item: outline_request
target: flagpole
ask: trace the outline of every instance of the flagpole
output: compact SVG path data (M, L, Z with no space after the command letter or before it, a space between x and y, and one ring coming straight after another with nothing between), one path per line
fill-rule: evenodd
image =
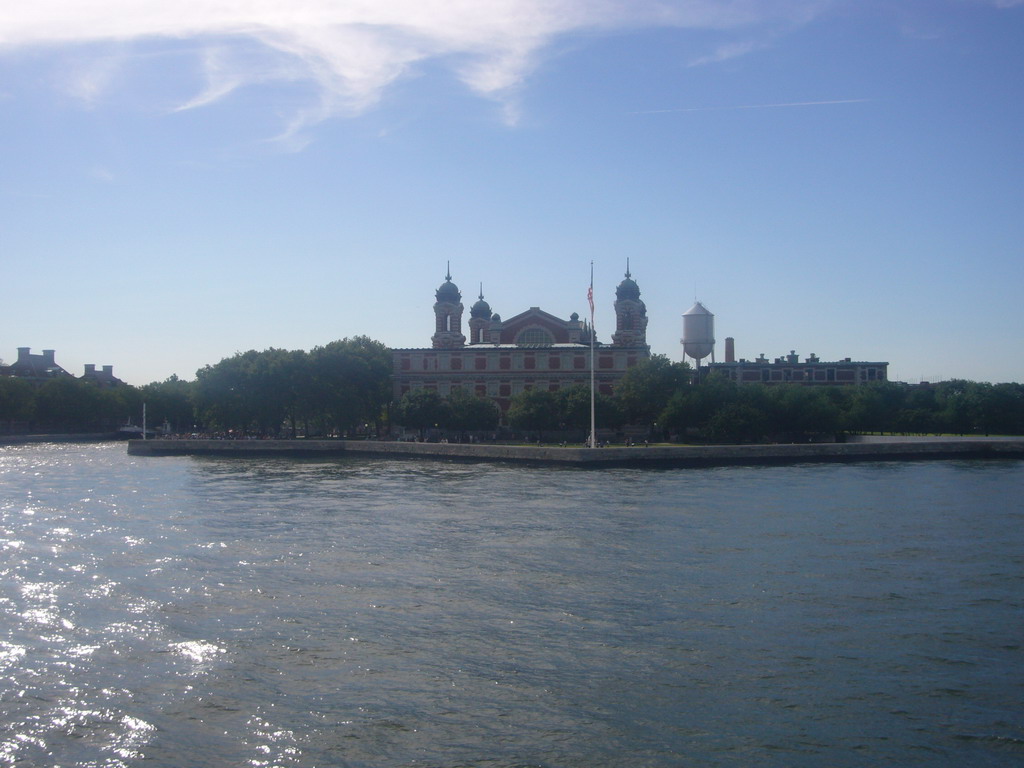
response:
M593 260L591 266L590 286L588 292L588 300L591 314L590 333L590 441L589 448L597 448L596 433L595 396L595 359L594 354L596 334L594 324L593 279Z

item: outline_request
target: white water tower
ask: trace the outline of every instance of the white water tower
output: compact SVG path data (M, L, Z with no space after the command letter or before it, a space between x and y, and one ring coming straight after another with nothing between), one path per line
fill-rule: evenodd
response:
M698 301L688 311L683 314L683 335L682 342L684 354L696 360L698 370L701 360L711 354L714 362L714 315Z

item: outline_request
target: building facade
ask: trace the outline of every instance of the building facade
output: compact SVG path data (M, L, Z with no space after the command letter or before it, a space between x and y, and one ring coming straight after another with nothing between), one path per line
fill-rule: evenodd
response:
M431 348L393 350L393 393L396 400L416 389L434 390L444 397L458 390L493 400L505 414L514 395L533 389L555 391L590 382L592 327L574 313L565 321L534 306L504 321L484 299L482 287L477 301L472 305L464 332L462 295L449 274L435 293L434 328ZM638 287L628 271L616 291L616 328L609 345L594 340L594 368L597 390L609 395L627 370L651 354L646 341L647 313Z
M814 353L801 361L794 350L787 355L770 360L763 355L751 361L743 359L732 361L730 339L727 339L726 362L709 364L702 367L702 372L717 373L741 384L756 383L774 384L779 383L797 383L807 385L853 385L887 380L887 362L873 362L853 361L849 358L832 362L821 361Z

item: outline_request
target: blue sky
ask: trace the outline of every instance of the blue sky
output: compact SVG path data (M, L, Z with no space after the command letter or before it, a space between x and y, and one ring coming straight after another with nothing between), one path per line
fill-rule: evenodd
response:
M395 347L429 346L434 295L449 263L468 311L479 290L506 319L534 305L560 316L585 312L590 263L594 263L598 338L610 340L615 287L629 264L647 305L651 350L681 360L681 316L697 298L715 313L719 360L731 335L739 358L788 354L889 361L891 379L1024 381L1024 3L1017 0L662 0L453 0L277 1L40 0L0 12L0 247L5 289L0 311L0 358L11 362L20 346L57 349L57 362L78 375L85 363L113 364L116 375L137 386L175 374L191 379L198 368L249 348L307 349L361 333Z

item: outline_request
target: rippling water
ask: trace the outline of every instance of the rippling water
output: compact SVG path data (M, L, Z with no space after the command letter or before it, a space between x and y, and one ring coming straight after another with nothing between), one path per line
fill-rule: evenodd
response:
M1011 766L1023 762L1024 461L939 462L603 472L413 461L146 458L126 456L124 444L19 446L0 449L0 764L18 766Z

